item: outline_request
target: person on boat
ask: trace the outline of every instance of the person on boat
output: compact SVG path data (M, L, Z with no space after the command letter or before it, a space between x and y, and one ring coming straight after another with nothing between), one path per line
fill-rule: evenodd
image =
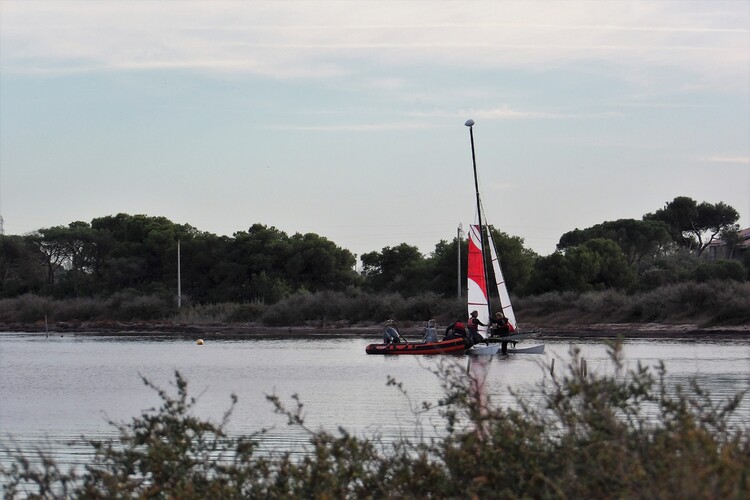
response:
M438 342L439 341L436 329L436 323L435 319L430 319L427 323L425 328L422 343L434 342Z
M466 340L467 336L464 323L460 321L456 321L450 325L446 328L445 333L443 340L449 340L460 337Z
M478 319L478 311L474 310L468 320L469 339L472 344L477 344L482 342L486 342L485 338L480 334L478 332L478 326L487 326Z
M398 329L393 320L386 320L386 327L383 336L383 344L400 343L401 339L400 333Z
M509 336L511 332L511 327L508 319L502 311L497 311L491 323L494 334L502 337Z
M508 319L502 311L497 311L491 323L495 335L502 337L507 337L513 332L513 328ZM501 350L502 354L507 354L507 348L508 342L504 340L501 344Z

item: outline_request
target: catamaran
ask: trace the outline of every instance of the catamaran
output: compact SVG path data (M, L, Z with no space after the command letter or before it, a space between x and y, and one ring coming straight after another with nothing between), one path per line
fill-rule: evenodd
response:
M474 147L473 129L474 121L469 119L465 124L470 131L476 200L476 207L478 224L471 225L469 229L469 240L467 274L467 312L470 316L473 311L478 311L478 320L486 326L478 326L478 331L484 338L487 344L476 344L468 351L478 354L496 354L502 344L504 353L541 353L545 350L543 344L534 346L517 348L516 342L526 336L520 332L502 271L494 242L489 225L484 224L479 188ZM500 303L501 310L508 320L510 335L505 337L491 337L489 332L490 316L490 304L487 283L488 272L486 268L485 251L485 239L489 248L496 288ZM512 347L507 346L512 343Z

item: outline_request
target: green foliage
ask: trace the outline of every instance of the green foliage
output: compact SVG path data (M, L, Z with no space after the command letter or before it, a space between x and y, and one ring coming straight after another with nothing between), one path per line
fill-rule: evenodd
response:
M634 298L622 320L650 321L678 320L688 318L701 318L708 324L740 324L750 322L750 282L737 283L733 281L725 282L714 281L706 283L685 282L638 295Z
M699 264L695 271L695 277L698 282L704 282L712 280L724 280L745 281L747 275L747 271L742 263L737 261L723 260L718 260Z
M163 217L120 214L40 230L25 236L0 236L0 298L32 294L62 299L107 297L127 289L147 295L173 294L177 287L179 242L181 291L193 304L258 303L272 305L298 293L343 292L359 289L370 293L397 294L405 299L431 293L448 299L466 288L464 272L468 254L466 241L440 241L427 257L408 242L361 255L362 275L355 272L356 257L349 251L314 233L288 235L278 229L256 223L230 237L201 232L190 226L176 224ZM746 275L750 265L750 253L741 249L736 210L723 203L698 203L687 197L678 197L656 213L644 215L644 220L621 219L562 234L557 252L542 258L524 247L523 239L491 228L508 289L515 295L541 294L549 291L646 290L690 280L739 279L741 268L725 263L700 267L697 258L719 234L725 240L725 257L743 259ZM253 313L245 318L265 317L270 324L284 324L284 313L273 310ZM153 318L164 314L144 305Z
M523 293L527 290L532 274L534 263L538 258L537 254L530 250L525 248L523 244L525 240L516 236L511 236L506 233L492 228L491 232L493 241L495 245L500 262L507 287L510 292ZM487 264L488 269L492 269L492 265L489 260ZM463 255L469 255L467 250Z
M352 324L360 322L381 322L391 318L407 321L423 322L430 318L436 318L442 321L452 320L457 303L456 299L445 299L435 294L427 293L406 298L398 294L371 294L354 289L344 292L298 293L266 308L261 319L264 324L271 326L282 326L312 324L320 326L327 326L335 323ZM458 307L461 311L461 318L465 313L465 304L459 302Z
M43 322L47 318L49 322L79 322L103 320L108 321L158 320L170 318L175 312L174 299L168 295L151 294L147 295L130 290L121 292L106 299L80 298L57 300L47 297L28 294L16 298L0 300L0 321L8 323L26 323L31 324Z
M641 221L633 219L621 219L616 221L607 221L583 230L576 229L570 232L563 234L557 246L558 250L563 250L580 245L592 239L602 238L611 240L618 244L629 264L638 264L646 257L656 258L672 240L669 232L669 228L663 221L647 220Z
M416 419L441 417L444 428L438 437L428 441L399 438L392 444L383 444L378 437L357 436L340 427L337 433L306 428L301 398L293 394L291 409L275 394L267 397L277 414L309 436L308 445L293 456L287 453L260 456L256 451L265 431L261 429L251 436L232 437L224 430L237 398L218 424L196 418L192 412L195 400L189 397L185 380L176 372L176 396L143 381L160 395L162 404L125 423L114 423L120 436L115 440L88 440L96 457L80 471L65 472L41 452L41 466L33 466L25 450L4 448L5 456L0 465L6 498L254 498L744 498L750 494L750 442L746 427L730 423L744 395L744 391L719 402L693 381L689 387L669 387L663 364L654 370L641 365L625 370L619 343L610 349L614 373L588 375L576 350L566 372L541 381L533 391L515 395L517 401L509 407L498 406L485 391L481 362L467 370L463 362L444 362L435 370L445 394L438 402L424 402L414 410ZM387 383L409 397L402 384L391 378Z
M540 293L551 290L583 292L593 290L602 290L610 288L625 289L631 286L636 280L635 270L628 263L620 247L612 240L600 238L587 240L580 245L566 249L565 253L557 252L547 257L538 259L531 278L530 289L531 293Z
M728 325L750 323L750 283L734 281L710 281L705 283L686 282L665 286L644 293L628 294L612 290L579 294L570 292L550 292L536 296L521 297L514 302L517 314L528 322L553 322L577 324L598 323L655 322L676 322L689 321L706 325Z
M13 297L28 293L37 293L42 289L45 282L45 269L40 261L34 258L34 250L28 238L13 236L0 235L0 297Z
M395 247L384 247L381 252L374 252L366 253L361 256L362 266L362 273L366 281L367 286L371 291L384 292L394 292L408 295L424 289L425 283L423 269L426 265L425 259L416 247L403 243Z
M680 244L695 251L699 257L719 233L732 229L737 230L736 224L739 219L739 213L732 207L722 202L714 204L703 202L699 204L694 200L688 197L680 196L669 202L661 209L652 214L643 215L645 221L661 221L667 224L674 240Z

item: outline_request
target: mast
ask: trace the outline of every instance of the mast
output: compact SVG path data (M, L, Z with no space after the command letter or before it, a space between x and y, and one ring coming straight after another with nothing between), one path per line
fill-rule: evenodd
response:
M476 162L474 142L473 131L473 126L475 123L471 118L465 122L465 126L469 127L470 133L473 169L475 187L477 211L479 227L480 245L482 256L482 268L485 282L486 284L488 275L486 266L484 236L480 198ZM490 299L489 289L487 289L487 299L488 317L491 321Z

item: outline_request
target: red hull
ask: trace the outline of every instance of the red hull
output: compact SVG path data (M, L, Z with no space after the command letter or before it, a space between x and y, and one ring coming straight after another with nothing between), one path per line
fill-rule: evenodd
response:
M463 338L456 338L451 340L429 343L406 343L384 344L370 344L365 349L367 354L385 354L408 355L441 354L462 352L467 348Z

